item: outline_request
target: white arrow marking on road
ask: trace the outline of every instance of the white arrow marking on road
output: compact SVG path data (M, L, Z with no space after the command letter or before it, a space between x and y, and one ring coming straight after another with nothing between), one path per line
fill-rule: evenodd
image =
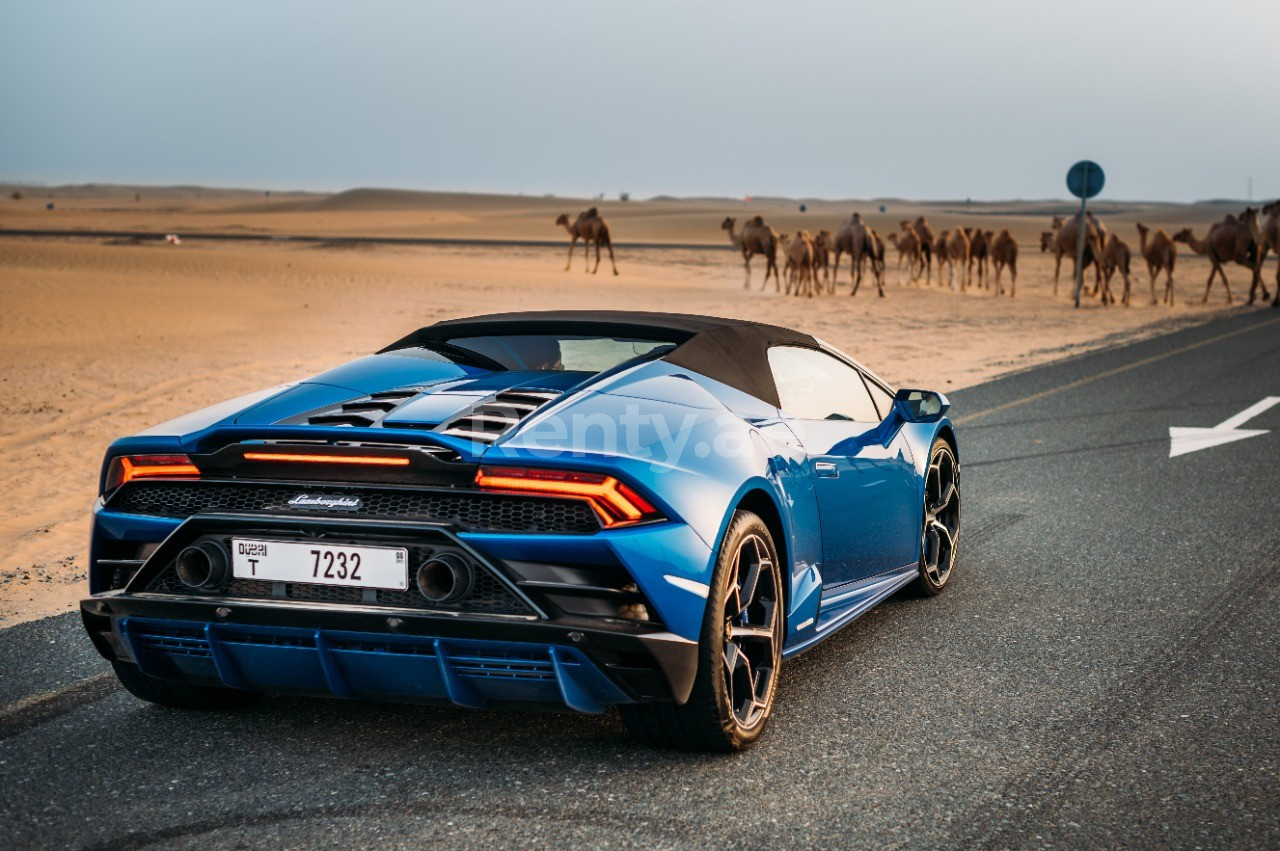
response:
M1238 427L1272 407L1280 403L1280 397L1272 396L1264 399L1211 428L1180 427L1170 427L1170 458L1251 437L1267 434L1269 430L1242 430Z

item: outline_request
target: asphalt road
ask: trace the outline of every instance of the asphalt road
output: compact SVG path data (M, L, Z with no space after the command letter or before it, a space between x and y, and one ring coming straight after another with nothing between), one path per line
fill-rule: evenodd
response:
M1157 339L1029 371L955 394L964 476L960 567L949 590L936 600L900 595L783 669L782 696L765 741L744 755L716 757L657 752L628 743L617 720L275 698L239 714L191 714L145 706L114 686L71 615L0 631L0 846L446 846L507 847L560 844L587 846L1280 847L1280 405L1246 424L1270 433L1170 459L1169 426L1213 426L1267 396L1280 396L1280 311L1265 309Z

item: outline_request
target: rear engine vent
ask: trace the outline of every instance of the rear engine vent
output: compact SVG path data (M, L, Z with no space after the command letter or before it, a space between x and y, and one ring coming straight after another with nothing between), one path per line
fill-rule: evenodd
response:
M359 427L366 427L374 425L384 416L409 399L418 395L420 391L414 390L394 390L374 393L366 397L346 402L336 407L308 417L306 423L314 425L329 425Z
M500 392L482 402L463 414L447 422L438 432L486 443L492 443L544 405L561 396L558 392L533 389L512 389Z

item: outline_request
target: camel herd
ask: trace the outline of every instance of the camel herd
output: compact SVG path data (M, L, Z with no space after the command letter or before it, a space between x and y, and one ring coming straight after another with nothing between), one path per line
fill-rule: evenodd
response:
M1009 297L1016 293L1018 246L1010 231L959 227L935 233L923 216L899 222L899 230L883 238L856 213L834 230L779 234L757 214L738 228L736 217L726 217L720 226L744 260L744 289L750 286L752 258L762 256L766 265L762 291L773 277L776 292L784 291L801 297L835 293L842 257L849 256L851 295L855 297L868 268L880 296L884 296L886 242L896 248L898 274L913 283L932 284L935 267L940 285L945 271L951 290L992 289L995 296L1003 295L1002 272L1009 270ZM1170 236L1164 229L1137 223L1139 251L1149 271L1151 304L1174 304L1174 272L1179 241L1210 260L1211 268L1202 302L1207 302L1215 279L1220 277L1229 303L1233 302L1225 268L1232 262L1252 270L1249 304L1253 304L1259 290L1264 301L1271 296L1261 276L1268 251L1280 255L1280 200L1258 208L1250 207L1213 225L1202 241L1187 227ZM1118 274L1122 283L1121 304L1131 304L1130 246L1090 213L1085 218L1084 269L1094 266L1094 285L1089 294L1107 305L1117 302L1110 283ZM598 272L602 246L607 247L614 274L618 274L609 227L594 206L572 219L562 213L555 222L571 235L567 272L579 239L583 240L587 272ZM1055 255L1054 294L1058 294L1063 257L1071 258L1073 278L1082 219L1077 216L1067 219L1056 217L1040 239L1040 251ZM1273 307L1280 307L1280 270L1278 266ZM1165 277L1163 295L1157 299L1156 286L1162 272ZM595 266L591 267L589 249L595 245ZM994 287L987 274L993 271Z
M884 238L856 212L833 232L824 228L815 236L805 229L791 235L778 233L759 216L753 217L738 231L735 217L726 217L721 226L743 257L745 272L744 288L750 287L750 262L757 254L765 257L766 267L762 290L773 275L776 291L782 291L782 276L777 265L779 255L784 259L785 292L802 297L835 292L842 256L850 257L851 296L856 296L868 268L881 298L884 294L886 241L898 252L897 270L916 284L923 275L926 285L931 283L935 264L940 283L946 268L952 290L966 290L971 284L989 289L988 269L994 269L995 295L1005 294L1000 276L1007 267L1010 277L1010 297L1016 288L1018 245L1007 228L998 234L977 228L958 227L936 235L924 217L900 222L900 230Z
M1229 214L1211 227L1202 241L1188 228L1183 228L1171 237L1161 228L1152 229L1138 222L1139 252L1147 264L1151 289L1151 303L1174 304L1174 273L1178 242L1186 243L1196 254L1206 256L1211 266L1202 303L1207 303L1215 278L1221 277L1228 304L1233 303L1225 267L1231 262L1251 270L1251 287L1247 304L1253 304L1259 291L1264 302L1270 296L1262 277L1262 268L1269 251L1280 255L1280 200L1260 208L1248 207L1238 216ZM1130 304L1130 246L1089 213L1086 218L1083 268L1095 267L1095 283L1090 295L1099 297L1105 305L1116 302L1109 283L1119 273L1123 282L1122 304ZM1073 275L1079 236L1080 219L1078 215L1069 220L1054 217L1051 231L1041 233L1041 250L1055 255L1054 291L1057 295L1062 259L1066 255L1072 259ZM1160 272L1166 273L1163 296L1157 300L1156 283ZM1276 291L1272 306L1280 308L1280 272L1277 268Z

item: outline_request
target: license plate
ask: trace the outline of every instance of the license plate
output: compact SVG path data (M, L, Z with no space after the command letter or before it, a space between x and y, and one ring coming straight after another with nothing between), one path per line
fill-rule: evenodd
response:
M233 574L236 578L359 587L406 590L408 555L405 548L338 545L241 539L232 539Z

